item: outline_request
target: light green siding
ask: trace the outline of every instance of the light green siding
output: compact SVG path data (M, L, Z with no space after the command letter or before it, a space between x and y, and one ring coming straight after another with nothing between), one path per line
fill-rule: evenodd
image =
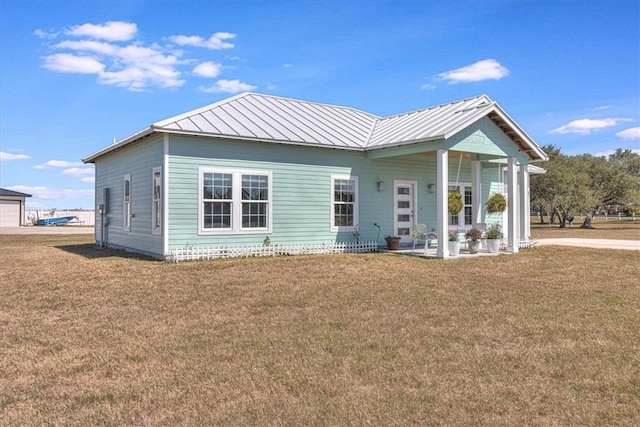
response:
M95 188L96 210L96 241L104 240L106 244L110 246L130 249L159 256L164 255L162 235L152 235L151 209L152 205L152 169L163 165L163 137L159 135L121 149L102 157L95 162L96 178ZM131 181L131 209L130 230L126 231L123 226L124 220L124 176L129 174ZM97 208L103 202L104 188L109 188L110 196L107 232L103 232L101 218Z
M261 244L268 234L272 243L310 243L355 240L351 232L331 233L331 175L352 175L359 177L359 224L362 241L377 240L378 230L374 223L380 224L380 242L386 234L393 233L393 180L417 181L416 222L426 223L430 228L436 225L436 193L428 193L428 183L436 183L436 161L434 155L416 154L391 158L372 160L363 152L256 142L230 141L171 135L169 146L169 249L190 245L199 246L226 244ZM271 233L259 232L252 234L220 235L198 235L199 171L201 167L225 169L270 171L272 175L272 205L273 225ZM471 182L470 161L452 157L449 162L449 182ZM377 181L385 181L385 191L377 192Z

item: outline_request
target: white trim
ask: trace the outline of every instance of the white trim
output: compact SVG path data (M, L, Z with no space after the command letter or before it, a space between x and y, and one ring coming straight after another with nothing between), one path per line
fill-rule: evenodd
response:
M152 183L151 187L152 195L151 197L152 201L151 215L152 235L162 235L162 225L164 218L163 203L163 178L162 167L154 167L152 170ZM156 173L160 174L159 180L160 182L159 208L160 212L160 224L156 227L156 219L157 211L156 213L155 184L155 178Z
M465 182L452 183L448 186L448 192L450 191L451 187L459 187L462 198L463 208L458 214L458 225L448 225L448 231L460 230L458 231L466 230L473 227L475 222L473 217L474 205L475 201L478 197L475 196L474 189L472 183L464 181ZM471 206L472 210L472 219L471 224L465 224L465 207L469 207L467 206ZM466 187L470 189L472 197L472 204L470 205L465 204L465 191ZM447 224L450 215L447 211Z
M359 187L358 176L348 175L331 175L330 198L330 231L333 232L346 232L344 231L352 232L359 223ZM353 226L335 226L334 221L334 214L335 210L334 206L335 202L335 180L350 180L354 181L354 191Z
M198 235L224 235L247 234L263 234L272 232L272 205L273 185L272 172L264 170L216 168L210 167L200 167L198 171ZM232 175L232 197L229 201L231 204L231 224L230 228L220 229L210 229L204 227L204 213L203 186L205 173L215 173L228 174ZM268 184L268 199L260 202L267 204L267 226L259 228L242 228L242 175L258 175L267 176Z
M448 185L449 187L448 176L449 170L448 165L449 159L448 150L442 149L438 149L436 153L437 161L436 193L437 203L437 222L436 226L437 232L437 252L436 256L439 258L449 258L447 228L448 230Z
M517 191L517 157L508 157L508 181L507 198L508 202L507 213L508 222L507 227L507 252L512 253L518 253L518 247L517 243L518 239L517 232L518 234L518 207L519 201L516 193Z
M131 216L132 188L131 175L126 173L123 178L123 218L122 216L123 222L122 227L124 231L131 231ZM128 194L129 200L126 199L127 195L127 181L128 183Z
M169 185L169 134L164 134L163 141L163 228L163 246L164 250L163 253L167 253L168 249L169 223L169 194L170 190Z

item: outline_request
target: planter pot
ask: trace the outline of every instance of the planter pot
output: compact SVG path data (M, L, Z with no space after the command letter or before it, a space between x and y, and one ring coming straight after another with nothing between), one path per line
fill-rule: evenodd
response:
M397 250L399 249L400 239L399 237L395 238L385 238L388 250Z
M491 253L495 253L499 252L501 239L487 239L487 243L488 251Z
M449 241L448 243L448 247L450 256L454 257L459 255L460 249L460 242L458 241Z
M475 240L477 241L468 241L467 245L468 245L469 252L472 254L477 254L480 248L480 244L481 244L480 240Z

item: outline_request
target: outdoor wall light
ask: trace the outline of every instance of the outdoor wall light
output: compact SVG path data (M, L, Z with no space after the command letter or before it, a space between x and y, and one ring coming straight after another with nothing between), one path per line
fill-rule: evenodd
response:
M378 181L377 184L377 188L378 192L383 192L385 188L385 184L384 181Z
M429 193L434 193L435 191L435 184L433 183L429 183L428 185L428 189Z

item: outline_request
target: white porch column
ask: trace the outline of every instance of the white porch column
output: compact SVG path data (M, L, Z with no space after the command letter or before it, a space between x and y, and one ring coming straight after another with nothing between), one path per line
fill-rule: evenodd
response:
M519 201L517 193L517 159L514 157L508 157L507 177L508 183L508 206L507 211L508 215L507 234L507 252L512 253L518 253L518 234L519 230L518 223L518 207Z
M481 179L481 164L479 160L473 160L471 163L472 205L472 225L477 228L478 224L482 222L482 202Z
M520 212L520 239L529 239L530 235L530 204L529 181L529 174L527 168L529 166L521 164L518 172L519 190L519 197L520 201L519 205L520 209L519 214Z
M449 258L448 243L448 151L444 149L437 149L437 177L436 181L437 213L437 251L436 256L439 258Z

